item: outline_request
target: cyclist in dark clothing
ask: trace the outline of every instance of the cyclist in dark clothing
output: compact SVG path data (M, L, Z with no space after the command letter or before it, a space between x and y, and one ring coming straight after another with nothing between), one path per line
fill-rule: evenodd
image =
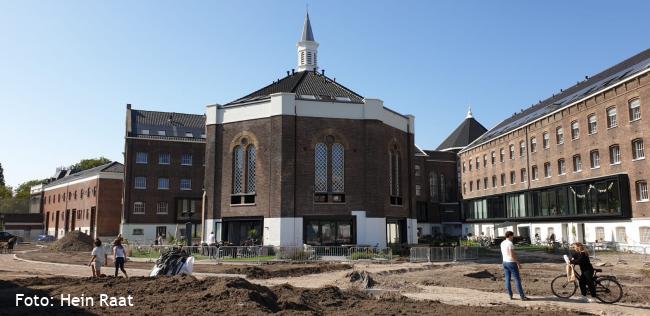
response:
M594 298L596 297L596 289L594 279L594 268L590 262L589 255L584 245L580 243L576 243L574 247L575 247L575 251L571 260L571 263L579 266L580 268L581 275L579 279L579 284L582 296L589 302L593 302L593 299L586 299L587 289L588 289L591 296Z

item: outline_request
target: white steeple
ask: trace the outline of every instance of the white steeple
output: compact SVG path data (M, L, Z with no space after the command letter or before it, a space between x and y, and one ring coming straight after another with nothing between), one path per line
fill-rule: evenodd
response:
M471 109L471 104L468 108L468 112L466 117L467 119L472 118L473 118L473 115Z
M319 45L314 39L310 22L309 15L307 12L305 19L301 40L297 43L298 57L298 65L297 70L300 71L310 70L311 71L315 71L318 69L317 58L317 49Z

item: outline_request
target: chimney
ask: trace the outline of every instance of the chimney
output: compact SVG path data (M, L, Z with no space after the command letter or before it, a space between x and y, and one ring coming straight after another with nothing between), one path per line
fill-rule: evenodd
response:
M130 110L131 108L131 104L127 104L126 106L127 110Z
M171 123L173 118L174 117L170 114L168 118L169 123Z
M295 69L292 69L291 72L292 75L296 74L295 73Z
M290 72L288 71L286 71L287 76L289 76Z
M321 69L321 73L324 77L325 73L325 69Z

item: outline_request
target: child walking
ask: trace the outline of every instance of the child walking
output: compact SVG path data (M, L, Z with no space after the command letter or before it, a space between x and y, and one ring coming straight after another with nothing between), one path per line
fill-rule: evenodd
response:
M113 246L113 254L115 265L115 277L119 276L118 275L119 270L121 270L126 278L128 278L127 272L125 270L124 266L126 259L126 255L125 250L122 244L121 238L119 238L114 241Z
M88 265L91 266L93 277L101 277L101 267L108 263L107 257L109 257L103 247L101 247L102 243L97 237L94 242L95 247L93 249L91 253L91 257L90 261Z

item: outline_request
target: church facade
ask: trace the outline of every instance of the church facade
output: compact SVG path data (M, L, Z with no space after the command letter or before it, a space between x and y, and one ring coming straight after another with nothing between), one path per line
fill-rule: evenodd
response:
M417 216L415 212L414 180L414 117L398 113L384 106L383 101L364 97L319 72L317 50L309 18L307 14L301 39L298 43L298 68L270 85L224 105L209 105L206 112L206 140L204 237L214 232L217 239L237 245L252 240L258 244L282 246L353 244L379 246L417 242Z

